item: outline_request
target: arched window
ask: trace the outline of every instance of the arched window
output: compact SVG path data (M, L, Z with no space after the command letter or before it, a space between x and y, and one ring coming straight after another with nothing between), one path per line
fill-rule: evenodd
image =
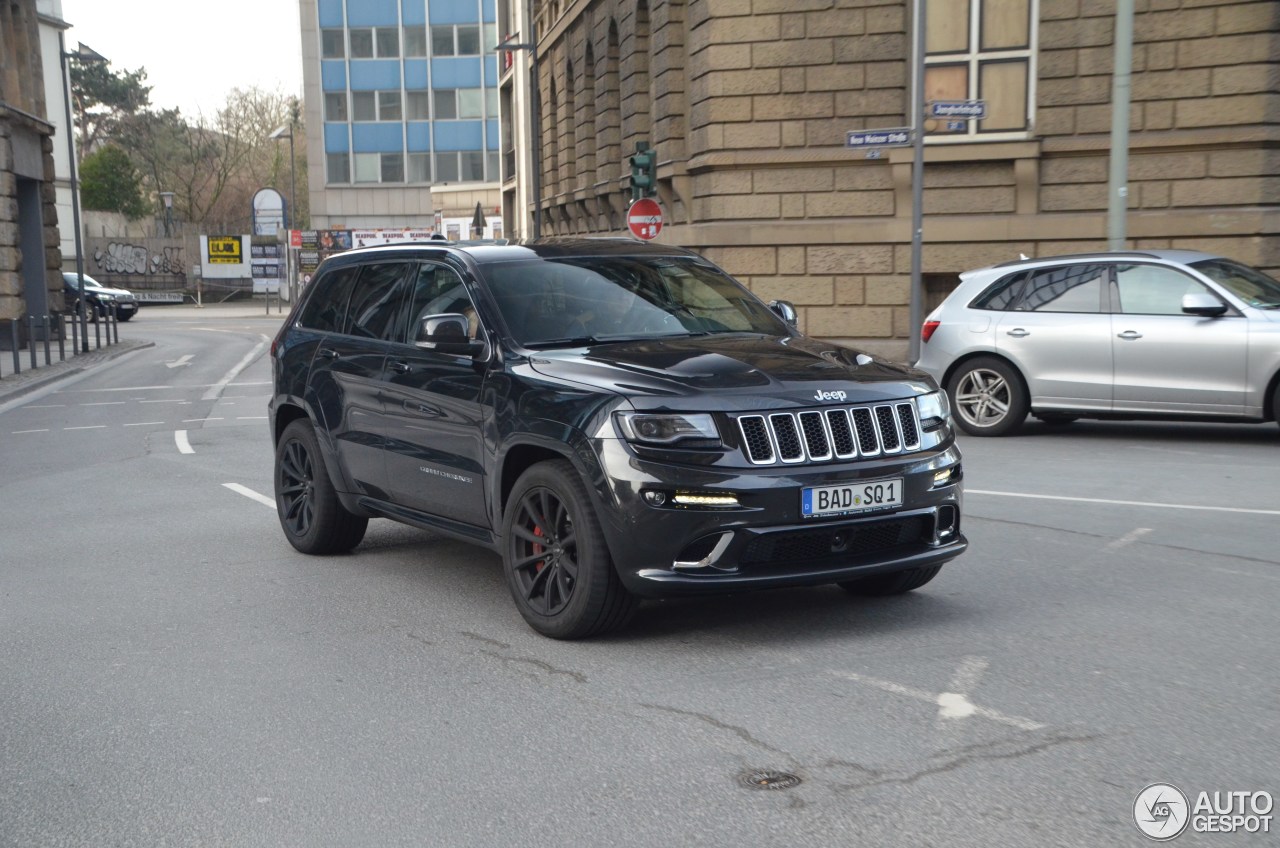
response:
M652 142L654 129L651 124L650 41L650 18L647 0L638 0L635 7L634 16L633 36L627 56L626 71L627 76L623 89L632 93L625 101L622 130L625 152L629 153L634 148L635 142L642 140Z
M578 188L577 175L577 160L578 156L577 143L577 123L580 119L580 109L575 95L576 85L573 62L568 60L565 67L564 106L566 114L560 122L564 135L563 153L565 158L561 165L564 191L572 192Z
M620 74L620 41L616 20L610 19L608 27L604 74L601 94L600 125L601 136L602 178L609 181L616 181L622 176Z
M597 93L595 59L593 47L588 33L583 71L583 83L578 111L582 124L582 134L583 140L579 156L579 172L585 187L589 187L600 178L596 173L597 137L597 120L601 111L596 108Z
M559 171L560 153L558 120L560 111L554 75L549 75L549 93L542 129L546 154L541 165L544 175L545 194L553 196L559 193Z

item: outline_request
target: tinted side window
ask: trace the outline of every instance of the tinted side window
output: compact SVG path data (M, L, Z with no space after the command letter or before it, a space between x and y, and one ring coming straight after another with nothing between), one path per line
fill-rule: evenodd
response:
M407 263L390 263L363 266L351 296L345 327L345 334L366 338L394 340L395 321L402 291L398 283L405 275L408 267Z
M1120 312L1132 314L1182 315L1181 303L1183 295L1194 293L1207 293L1207 288L1192 278L1174 269L1160 266L1136 264L1116 266L1116 278Z
M1054 267L1032 271L1016 309L1020 311L1090 313L1101 312L1101 298L1107 278L1107 266L1099 264Z
M469 326L469 338L476 339L478 330L477 313L460 276L452 269L435 265L422 265L413 284L411 305L408 317L407 337L410 343L417 340L423 317L430 315L449 313L461 314L467 317Z
M971 308L997 310L1009 310L1022 290L1022 283L1027 277L1027 272L1019 272L1003 278L990 287L971 303Z
M357 268L342 268L325 274L311 283L313 291L299 318L300 325L306 328L326 332L340 332L352 285L355 279Z

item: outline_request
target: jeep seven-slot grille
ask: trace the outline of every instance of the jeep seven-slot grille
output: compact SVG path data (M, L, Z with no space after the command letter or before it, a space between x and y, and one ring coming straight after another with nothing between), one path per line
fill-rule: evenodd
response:
M914 451L920 448L920 431L914 403L905 401L887 404L780 413L739 415L736 419L742 438L743 450L749 460L755 465L829 461Z

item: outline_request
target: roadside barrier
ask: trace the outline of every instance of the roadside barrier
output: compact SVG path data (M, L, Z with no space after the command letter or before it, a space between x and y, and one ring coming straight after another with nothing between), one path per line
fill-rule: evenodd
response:
M28 369L33 370L43 365L48 366L54 364L53 345L56 340L57 361L62 362L78 353L99 349L106 345L119 343L119 321L112 309L92 322L93 334L91 341L86 327L82 337L80 319L75 313L56 313L52 315L28 316L24 319L0 319L0 349L7 347L10 353L11 368L6 372L4 356L0 356L0 379L20 374L23 369L23 354L25 349ZM68 337L71 343L69 351L67 344ZM25 345L21 340L25 334Z

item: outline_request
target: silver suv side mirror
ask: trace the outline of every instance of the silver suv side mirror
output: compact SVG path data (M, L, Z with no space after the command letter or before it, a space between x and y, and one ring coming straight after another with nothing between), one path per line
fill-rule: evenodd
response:
M1181 309L1183 313L1206 317L1217 317L1227 312L1228 306L1213 295L1203 292L1185 294L1182 299Z
M790 326L796 327L798 323L798 316L794 306L791 302L784 300L775 300L768 304L769 308Z
M458 313L443 313L422 317L414 344L419 348L445 354L475 356L483 352L486 346L482 340L473 340L468 337L469 326L467 317Z

